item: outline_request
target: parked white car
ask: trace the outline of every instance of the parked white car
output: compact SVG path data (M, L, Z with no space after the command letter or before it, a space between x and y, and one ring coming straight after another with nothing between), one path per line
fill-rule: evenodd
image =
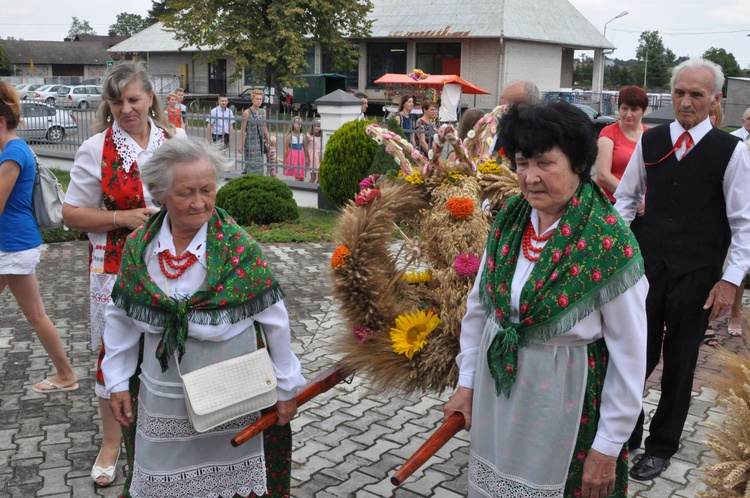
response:
M65 86L60 84L56 84L52 85L45 85L36 89L34 92L27 93L27 99L25 100L40 101L46 103L46 104L54 106L56 102L56 97L59 90Z
M27 100L28 96L44 84L17 84L16 88L19 94L21 100Z
M78 133L77 121L73 113L68 110L57 109L44 103L23 101L21 105L22 124L17 127L16 131L17 135L27 141L36 140L44 140L58 144L68 136Z
M83 109L87 109L91 107L97 107L101 101L101 86L95 85L76 85L72 86L64 86L59 89L56 98L57 105L61 107L77 107Z

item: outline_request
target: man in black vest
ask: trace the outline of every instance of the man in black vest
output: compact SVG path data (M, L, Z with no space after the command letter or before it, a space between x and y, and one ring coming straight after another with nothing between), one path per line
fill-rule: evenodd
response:
M710 319L728 313L740 283L750 264L750 205L742 198L750 188L750 155L739 139L711 126L708 116L711 104L720 100L724 77L718 65L702 59L690 59L674 68L671 85L676 122L646 131L639 142L615 193L616 207L627 223L631 222L645 192L646 208L638 234L650 287L646 304L648 323L647 359L647 379L656 367L663 351L662 393L645 442L645 452L630 471L632 479L647 480L660 475L677 449L690 404L692 383L700 345ZM643 412L630 440L630 450L640 447L643 429ZM726 271L721 272L728 251Z

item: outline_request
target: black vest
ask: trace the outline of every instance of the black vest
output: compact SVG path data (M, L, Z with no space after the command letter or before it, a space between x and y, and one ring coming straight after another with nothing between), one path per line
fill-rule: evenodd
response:
M656 164L646 166L646 208L638 232L638 237L647 269L655 269L662 264L666 265L671 275L676 276L709 266L716 266L720 271L732 236L727 218L723 187L724 174L739 139L713 127L679 162L674 153ZM646 164L660 161L672 148L669 125L663 125L644 132L642 139L643 159Z

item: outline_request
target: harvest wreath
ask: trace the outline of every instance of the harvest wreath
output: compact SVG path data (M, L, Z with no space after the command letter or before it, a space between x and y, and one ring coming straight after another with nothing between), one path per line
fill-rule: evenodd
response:
M375 389L413 391L424 390L441 392L456 385L458 373L455 358L459 351L460 323L466 308L466 299L476 277L493 215L482 209L482 201L487 198L494 207L519 192L516 176L506 165L491 160L492 145L497 131L497 117L503 110L499 107L479 120L465 141L459 140L452 125L442 126L437 133L429 157L425 157L399 136L374 124L365 131L395 157L400 167L398 174L369 176L360 183L360 193L343 209L339 224L339 244L331 259L333 286L347 324L348 332L337 344L338 352L343 353L342 364L365 375ZM440 160L446 142L453 146L450 161Z

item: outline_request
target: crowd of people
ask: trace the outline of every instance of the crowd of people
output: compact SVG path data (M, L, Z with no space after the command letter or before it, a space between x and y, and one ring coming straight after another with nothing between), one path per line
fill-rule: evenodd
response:
M722 115L717 110L724 78L719 65L691 58L673 69L671 85L676 121L649 130L641 123L649 103L643 88L626 86L618 94L619 120L595 135L586 114L566 102L541 103L538 89L529 82L512 82L500 95L502 114L495 149L517 174L521 193L498 208L461 326L458 388L442 408L446 418L460 412L470 433L469 496L544 496L626 497L628 481L658 478L677 451L688 411L695 365L710 321L731 313L729 335L743 334L737 305L750 264L750 208L742 196L750 184L750 108L743 114L743 127L731 135L720 130ZM77 151L63 208L64 224L88 233L91 345L99 354L95 384L104 436L90 476L99 487L115 483L121 447L128 463L123 496L290 496L291 420L297 413L294 393L306 383L291 345L291 328L281 289L256 242L215 203L217 186L228 167L225 149L231 145L234 116L223 94L207 120L206 140L188 138L179 93L169 94L163 106L144 67L124 62L106 74L93 134ZM19 95L9 84L0 81L0 290L8 286L54 365L55 373L33 385L33 391L46 394L79 389L55 326L46 315L35 273L42 242L30 205L37 162L31 149L14 133L20 121ZM190 422L180 375L266 346L277 377L276 426L235 449L228 442L250 420L246 416L199 434ZM300 118L293 118L283 140L284 175L316 183L323 145L319 119L306 131ZM277 145L268 130L260 90L243 116L239 145L248 172L274 157ZM425 99L420 119L413 116L414 96L402 96L395 116L413 147L428 153L438 105ZM644 440L642 399L645 382L662 359L661 397ZM484 113L469 109L457 131L463 139ZM628 451L645 448L629 469ZM362 116L368 99L362 94Z

